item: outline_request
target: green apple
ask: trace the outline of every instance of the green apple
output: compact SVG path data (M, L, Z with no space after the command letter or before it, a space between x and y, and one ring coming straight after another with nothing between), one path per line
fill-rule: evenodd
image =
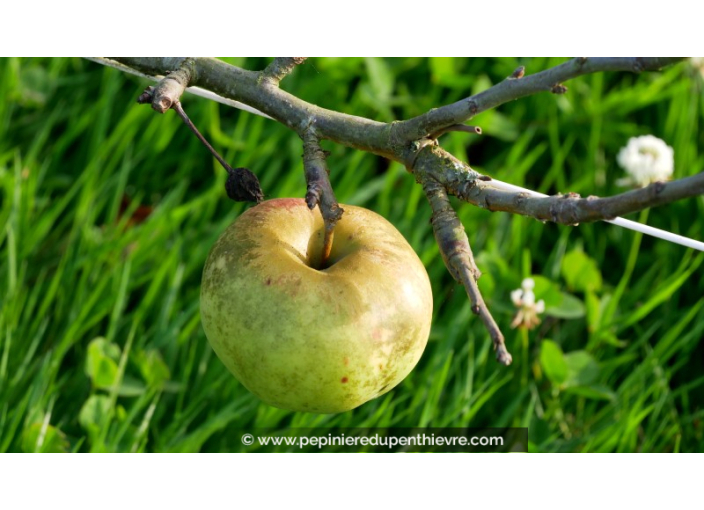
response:
M303 199L276 199L264 202L246 211L227 229L212 248L204 268L201 292L201 314L204 330L213 349L225 365L245 387L268 404L288 410L324 413L336 413L352 409L389 391L402 381L419 361L428 339L432 313L432 296L430 282L423 264L398 230L381 216L364 208L343 205L344 214L336 226L332 251L325 267L321 267L324 226L319 209L309 210Z

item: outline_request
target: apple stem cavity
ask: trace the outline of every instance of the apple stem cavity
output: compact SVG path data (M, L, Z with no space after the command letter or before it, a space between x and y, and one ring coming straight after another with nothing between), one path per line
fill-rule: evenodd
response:
M325 269L332 249L335 226L345 212L339 205L334 194L329 178L329 171L327 167L326 160L328 153L321 148L319 139L316 135L312 123L302 132L304 169L307 186L307 191L305 199L308 208L312 210L318 205L324 222L325 234L321 258L320 267Z

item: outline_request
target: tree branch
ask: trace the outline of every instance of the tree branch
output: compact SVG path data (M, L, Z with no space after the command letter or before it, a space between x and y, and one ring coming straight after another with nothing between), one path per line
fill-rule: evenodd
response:
M516 99L544 91L564 93L567 88L560 88L562 83L578 76L602 71L627 71L631 72L654 71L685 59L687 57L649 58L629 57L609 57L607 58L576 58L550 69L528 76L523 75L524 69L519 68L507 79L480 93L452 104L437 108L415 118L399 123L397 127L399 139L410 141L420 139L451 125L464 123L479 113Z
M476 282L481 274L475 263L465 230L451 205L447 194L443 186L426 175L422 180L423 188L433 211L431 221L436 239L446 267L455 280L464 286L471 303L471 309L474 314L479 315L490 334L496 353L497 360L504 365L510 365L513 359L506 348L503 336L487 307L483 299Z
M512 100L539 92L553 89L555 85L577 76L603 71L628 71L637 72L657 69L685 58L577 58L548 70L518 79L511 77L481 93L453 104L437 108L413 119L388 124L324 109L306 102L280 89L269 80L261 80L265 72L247 71L215 59L198 57L192 59L193 73L191 84L205 88L227 98L240 101L257 109L299 133L314 120L318 137L379 155L406 164L413 158L412 143L451 125L463 123L478 113ZM148 74L163 74L178 68L184 58L152 57L143 58L123 57L110 57L118 62Z
M199 57L193 59L195 68L195 79L190 84L210 90L224 97L242 102L268 115L301 135L303 131L314 119L318 139L328 139L355 148L400 161L399 156L389 148L391 125L324 109L304 101L281 89L267 80L261 80L262 72L249 71L238 68L216 59ZM165 57L134 58L130 57L112 57L114 60L147 74L160 74L173 69L174 60Z
M482 202L487 209L494 211L508 211L562 224L574 224L611 219L648 208L699 195L704 194L704 171L696 175L671 182L655 182L645 187L609 197L601 198L594 196L583 198L578 194L572 193L542 198L502 191L491 187L491 182L477 182L476 186L470 187L464 184L457 191L457 197L472 203Z
M493 187L491 177L479 174L467 165L436 145L427 145L420 150L414 162L413 172L418 175L431 177L445 187L449 193L476 206L493 211L503 211L533 217L540 220L571 225L602 220L606 220L652 207L704 194L704 172L685 178L668 182L656 182L644 187L609 197L602 198L591 196L584 198L575 193L571 193L542 197L531 196L527 193L507 191Z
M190 94L207 99L266 118L271 119L269 116L249 106L242 103L219 95L211 91L195 86L189 86L187 90ZM146 74L110 58L106 57L81 57L85 59L104 66L113 68L122 72L143 78L149 80L158 81L164 77L159 74Z

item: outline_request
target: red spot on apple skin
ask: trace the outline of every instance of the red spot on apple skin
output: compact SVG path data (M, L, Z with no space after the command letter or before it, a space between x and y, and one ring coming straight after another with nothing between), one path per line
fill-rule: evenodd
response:
M303 199L295 198L283 198L279 199L274 199L261 203L256 207L262 209L269 208L283 208L289 210L295 209L303 206L307 208Z
M346 377L342 377L341 382L343 383L347 383L348 381L348 377L344 376Z
M266 283L267 286L271 285L271 278L267 278Z
M343 360L344 365L347 366L349 365L349 358L347 357L346 356Z

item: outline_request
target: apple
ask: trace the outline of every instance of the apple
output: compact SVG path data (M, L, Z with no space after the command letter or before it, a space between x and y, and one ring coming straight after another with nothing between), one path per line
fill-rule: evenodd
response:
M321 267L324 226L319 209L310 210L302 199L285 198L266 201L248 210L229 226L212 248L204 268L201 291L201 318L206 335L217 356L247 389L270 405L289 410L322 413L336 413L350 410L389 391L402 381L419 361L428 340L432 313L432 292L427 272L416 254L398 230L380 215L363 208L343 204L344 214L335 227L332 251L325 267Z

